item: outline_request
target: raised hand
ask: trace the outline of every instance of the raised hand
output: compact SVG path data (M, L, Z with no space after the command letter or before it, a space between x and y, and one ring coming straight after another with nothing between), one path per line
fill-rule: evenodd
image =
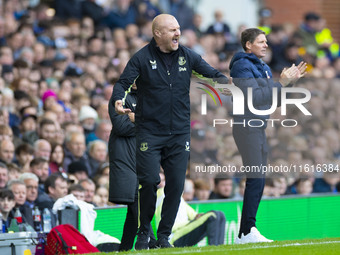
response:
M306 63L302 61L303 62L300 62L298 66L295 66L295 64L288 68L284 68L280 76L280 83L284 86L286 86L292 83L296 83L295 82L306 74L306 67L307 67Z
M131 109L125 108L124 109L122 100L117 100L115 103L115 109L116 113L121 114L119 115L129 114L131 111Z
M303 61L301 61L297 67L299 71L299 78L304 77L306 73L307 65L307 63Z
M230 96L232 95L231 91L227 88L223 88L223 90L221 92L223 95ZM232 80L232 76L231 78L230 76L228 84L230 85L234 85L235 87L235 85Z

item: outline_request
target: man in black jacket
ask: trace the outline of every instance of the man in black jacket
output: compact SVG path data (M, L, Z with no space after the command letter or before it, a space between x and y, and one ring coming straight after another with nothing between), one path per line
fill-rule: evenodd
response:
M130 93L126 97L125 102L125 106L132 110L128 115L120 115L116 113L112 102L109 103L109 113L112 124L112 128L109 141L110 174L109 191L109 201L115 203L128 205L127 211L121 243L119 249L121 251L131 250L133 246L134 241L138 228L138 186L136 168L136 138L134 112L137 104L136 85L134 84ZM150 242L150 247L154 247L155 240L153 234L151 233L152 242Z
M138 104L136 108L135 120L136 126L136 166L139 183L140 209L140 223L137 241L134 249L148 249L149 243L150 223L155 211L157 185L160 181L159 174L160 166L163 167L166 181L165 190L165 197L162 209L161 218L157 233L158 238L156 247L171 247L168 240L177 212L183 188L190 149L190 102L189 98L190 80L192 73L202 76L214 82L227 83L228 79L224 75L207 64L199 55L187 48L179 45L180 27L177 21L173 16L166 14L161 14L154 19L152 26L153 37L152 41L133 56L128 63L118 82L114 86L111 103L115 102L116 113L123 114L131 113L131 109L124 107L126 92L135 82L138 88L137 95Z

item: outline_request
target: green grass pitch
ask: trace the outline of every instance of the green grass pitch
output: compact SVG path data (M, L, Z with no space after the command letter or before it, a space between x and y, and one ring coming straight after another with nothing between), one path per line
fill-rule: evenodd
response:
M139 251L135 251L116 253L99 253L103 255L111 255L115 254L124 255L128 254L135 255L158 254L173 255L209 254L213 255L218 254L246 255L250 254L263 255L293 255L311 254L324 255L340 254L340 238L327 238L325 239L310 239L290 241L276 241L272 243L251 244L237 245L224 245L218 246L196 247L162 249Z

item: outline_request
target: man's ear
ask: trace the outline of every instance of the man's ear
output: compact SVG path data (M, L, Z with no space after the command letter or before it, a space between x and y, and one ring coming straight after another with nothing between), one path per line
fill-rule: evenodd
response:
M249 41L247 41L245 46L246 46L247 51L251 49L251 42Z
M52 194L54 189L53 187L49 186L48 189L48 194Z
M161 33L160 30L156 29L155 29L154 33L156 37L159 37L157 38L161 37Z

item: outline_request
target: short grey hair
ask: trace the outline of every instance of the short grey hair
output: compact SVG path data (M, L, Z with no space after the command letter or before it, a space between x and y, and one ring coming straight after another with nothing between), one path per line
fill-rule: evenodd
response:
M107 152L108 150L108 146L106 142L102 140L93 140L95 141L91 141L88 145L87 148L88 152L92 153L92 152L94 149L96 145L101 144L105 145L106 149Z
M32 179L37 182L39 182L39 179L37 175L33 173L28 172L24 172L26 173L21 174L19 178L19 180L24 181L28 179Z
M8 188L8 189L12 190L13 185L22 185L26 187L26 183L25 185L24 181L16 179L11 180L9 181L7 186Z
M3 168L8 170L8 169L7 165L2 162L0 162L0 168Z

